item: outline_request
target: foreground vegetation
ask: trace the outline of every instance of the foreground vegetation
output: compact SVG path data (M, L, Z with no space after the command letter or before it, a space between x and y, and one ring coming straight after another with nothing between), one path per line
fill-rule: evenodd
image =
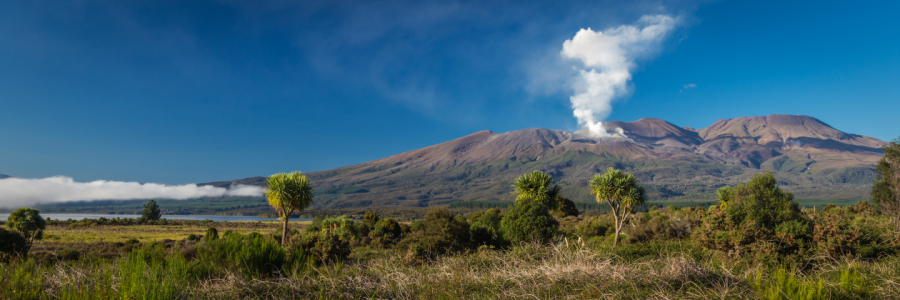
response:
M900 293L900 261L894 258L875 261L846 259L823 262L805 270L726 267L723 262L681 243L661 243L649 247L630 245L616 249L608 247L592 247L576 242L563 240L547 245L525 244L502 251L483 249L416 262L401 252L358 247L343 263L319 264L297 264L267 276L243 272L239 265L211 267L205 253L189 260L181 254L162 255L144 247L112 262L78 261L48 266L26 261L0 267L3 278L3 297L11 299L125 299L227 299L326 298L468 299L487 298L507 299L562 298L569 297L591 299L701 298L758 299L824 299L893 298Z
M494 208L461 215L444 208L431 208L424 218L407 223L368 212L359 221L348 217L317 218L304 226L289 226L288 216L309 205L308 187L300 173L292 174L298 186L286 181L283 188L269 188L269 201L284 217L284 223L255 223L173 222L161 220L149 202L142 218L70 222L44 222L33 209L22 208L13 213L0 235L0 299L278 299L285 298L510 299L531 298L636 299L658 298L799 299L891 299L900 296L900 228L896 213L900 172L882 172L876 185L875 205L864 201L847 207L801 208L791 194L780 189L772 172L759 173L746 182L717 190L718 203L713 206L650 208L645 213L634 209L645 204L644 190L633 175L612 169L590 181L590 193L614 213L590 216L577 212L574 202L564 197L549 175L535 171L522 176L513 183L517 200L505 210ZM52 249L43 246L55 237L75 234L54 227L118 228L102 232L114 235L131 227L152 226L159 230L184 234L183 225L198 231L182 238L153 241L130 239L99 250L91 247Z
M815 222L809 250L786 260L768 262L765 254L745 255L745 259L703 246L704 240L697 232L720 208L669 208L636 214L623 229L619 246L613 247L614 219L609 215L555 217L557 230L548 241L502 241L493 226L511 211L489 210L463 217L442 209L432 210L425 219L405 224L371 214L361 220L342 218L324 218L299 226L293 223L288 247L279 246L281 224L274 222L208 222L192 221L118 225L81 222L50 222L41 241L36 241L29 258L0 264L0 299L260 299L295 298L338 299L342 298L451 299L493 298L498 299L568 298L593 299L698 298L760 299L888 299L900 294L900 255L887 218L878 215L869 204L863 203L854 206L802 211L802 215ZM131 247L108 249L72 246L98 244L72 242L80 237L112 235L143 228L171 238L156 241L114 242ZM825 228L841 229L825 235ZM50 245L71 247L52 249ZM104 256L91 251L107 251Z

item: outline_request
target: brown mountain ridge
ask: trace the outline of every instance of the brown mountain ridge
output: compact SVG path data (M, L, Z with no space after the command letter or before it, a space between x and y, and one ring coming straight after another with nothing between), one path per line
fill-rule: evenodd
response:
M534 128L501 133L482 131L443 143L360 164L324 171L308 173L316 189L316 206L326 208L365 207L369 206L410 207L440 205L463 200L510 200L510 182L518 175L533 170L549 172L563 186L565 195L576 201L590 201L586 186L589 177L613 166L634 173L647 188L650 200L712 199L717 188L727 184L733 184L765 169L774 171L782 186L803 198L842 198L865 199L874 177L874 166L883 154L881 148L884 142L874 138L842 132L812 117L791 115L771 115L720 120L706 128L697 130L678 126L660 119L646 118L631 122L610 121L603 124L611 132L621 132L609 137L596 137L583 130L575 132ZM225 186L237 183L264 185L264 176L231 181L210 183L208 185Z

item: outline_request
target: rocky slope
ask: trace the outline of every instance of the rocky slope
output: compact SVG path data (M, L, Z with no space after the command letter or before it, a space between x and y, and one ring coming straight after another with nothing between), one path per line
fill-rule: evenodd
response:
M533 128L501 133L483 131L436 145L361 164L325 171L309 173L316 188L316 206L330 208L377 206L395 206L399 207L439 205L461 200L511 200L509 184L517 175L536 169L551 173L563 185L565 194L577 201L591 201L586 188L587 179L611 166L634 173L648 189L651 200L711 199L718 187L744 180L754 173L767 169L775 171L785 188L805 198L865 198L874 176L874 166L882 154L880 147L885 142L869 137L844 133L812 117L787 115L771 115L766 117L750 117L722 120L700 130L677 126L663 120L646 118L632 122L609 121L603 124L611 132L621 132L611 137L594 137L584 131L574 132ZM265 177L254 177L233 181L209 183L220 187L236 183L263 185Z

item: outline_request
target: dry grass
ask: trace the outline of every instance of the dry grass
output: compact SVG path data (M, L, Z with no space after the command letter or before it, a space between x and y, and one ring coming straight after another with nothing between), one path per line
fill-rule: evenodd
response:
M647 299L698 298L741 298L753 293L741 278L678 254L668 257L639 262L623 262L616 257L583 247L566 247L563 243L553 246L539 246L529 245L508 251L483 250L471 254L442 257L421 265L407 262L402 255L385 252L375 254L376 258L334 266L327 266L301 273L292 277L266 281L248 281L236 276L203 282L192 297L220 299L237 297L244 299L298 297L350 298L429 299L610 299L636 298Z
M347 262L289 271L290 275L278 276L264 280L250 279L233 270L223 276L205 279L195 278L181 282L179 299L427 299L758 299L754 281L761 271L766 279L770 271L757 268L737 269L724 266L714 259L698 260L689 254L675 251L658 257L627 260L611 251L569 244L564 241L553 245L524 245L505 251L483 249L478 251L440 257L425 262L408 259L405 254L389 250L358 248ZM863 277L868 298L891 299L900 295L900 258L893 257L878 261L843 260L823 264L800 275L804 278L824 278L828 289L847 289L840 278L841 272L848 269L858 270ZM44 290L49 293L63 290L66 285L96 277L112 265L74 264L60 264L44 269ZM832 295L850 295L838 291Z

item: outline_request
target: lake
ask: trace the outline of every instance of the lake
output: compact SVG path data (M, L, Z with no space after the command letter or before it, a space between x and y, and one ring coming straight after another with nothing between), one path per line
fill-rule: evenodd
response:
M272 221L279 220L276 218L261 218L254 216L229 216L207 215L162 215L162 219L183 220L201 220L224 221ZM120 218L138 218L142 215L130 214L57 214L51 213L43 214L42 212L41 217L57 220L64 220L71 219L75 220L90 219L98 219L102 217L107 219ZM0 213L0 220L7 220L9 216L9 213ZM296 221L313 220L311 219L304 219L292 218L291 221Z

